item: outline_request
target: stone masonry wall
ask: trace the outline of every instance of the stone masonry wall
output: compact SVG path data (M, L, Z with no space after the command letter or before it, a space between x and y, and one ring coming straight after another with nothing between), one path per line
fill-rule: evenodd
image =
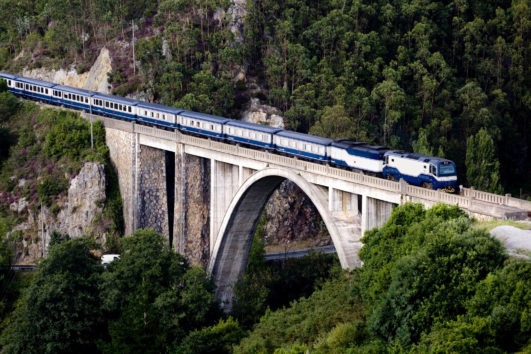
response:
M138 174L138 182L136 225L137 228L151 228L168 238L169 237L168 208L166 188L166 174L165 151L141 145L139 154Z
M192 264L206 266L208 262L210 254L210 233L209 229L210 213L210 160L197 157L185 154L182 152L176 154L175 167L175 207L174 240L173 244L176 251L182 254L188 258Z
M109 148L111 160L116 170L118 175L120 192L122 197L124 219L125 225L125 235L131 235L134 230L134 211L133 207L134 183L135 140L134 134L116 129L106 128L106 143Z

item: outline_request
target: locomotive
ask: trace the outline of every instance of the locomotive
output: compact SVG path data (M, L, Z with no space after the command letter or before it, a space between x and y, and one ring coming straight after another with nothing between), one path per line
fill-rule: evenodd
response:
M176 129L185 134L191 134L226 142L240 144L250 147L330 165L397 181L401 179L412 185L455 193L457 185L457 177L455 163L447 159L415 153L406 152L344 139L337 140L211 115L178 108L80 89L16 75L0 72L0 78L6 82L10 92L19 97L83 111L90 113L171 130Z

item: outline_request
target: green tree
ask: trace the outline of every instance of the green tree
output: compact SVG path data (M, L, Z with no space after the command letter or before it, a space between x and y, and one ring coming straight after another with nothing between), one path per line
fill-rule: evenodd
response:
M374 100L380 104L381 110L381 115L383 118L382 127L383 137L382 135L383 145L392 144L391 138L394 126L401 118L404 114L403 107L405 99L405 94L403 90L394 79L390 78L383 81L377 85L376 85L371 94Z
M104 318L100 310L101 306L98 290L99 279L102 268L98 259L91 252L94 244L86 239L80 238L60 243L50 248L50 252L47 258L42 261L37 274L21 304L16 311L13 322L2 335L3 353L93 353L98 352L96 343L104 338Z
M401 344L408 346L418 341L423 332L428 333L435 322L443 322L454 319L466 313L465 304L474 294L476 283L501 266L505 258L502 246L485 231L470 229L467 221L457 219L443 223L431 230L425 229L429 234L429 239L419 251L398 260L392 272L391 281L382 301L375 308L369 321L371 330L390 341L397 339Z
M415 350L417 352L528 352L531 344L529 340L531 336L531 317L529 313L529 303L531 299L531 291L528 285L531 281L531 263L521 260L513 259L508 261L502 269L491 273L477 285L475 295L466 303L467 313L453 321L437 323L433 331L423 336L421 341Z
M135 352L152 353L168 352L185 338L190 331L209 325L218 319L219 312L213 291L213 285L200 268L190 268L185 259L164 245L162 236L151 230L138 230L132 236L122 239L121 248L121 258L112 262L102 276L101 289L103 308L108 319L109 342L102 345L103 352L112 352L131 353Z
M365 264L360 275L364 296L371 308L368 324L371 331L389 343L395 341L406 348L419 341L423 333L429 333L431 329L439 323L453 320L466 313L466 303L474 295L476 284L487 276L491 272L501 267L506 258L502 245L483 230L472 227L472 221L456 206L439 205L425 211L420 204L407 204L394 210L389 221L379 229L372 230L363 237L364 246L360 255Z
M434 154L433 149L430 145L428 141L427 133L425 129L420 129L418 135L418 139L412 143L413 148L414 152L427 155L429 156L433 156Z
M468 184L480 190L496 193L501 193L502 189L499 175L500 165L495 153L495 149L493 140L485 129L481 129L478 133L467 139L466 166L466 173Z
M356 135L354 122L352 120L348 115L343 105L338 104L331 107L325 107L319 121L315 123L315 125L311 127L310 134L335 139L351 139Z
M221 320L215 325L195 330L188 335L177 348L175 352L177 354L224 354L224 353L228 354L232 353L232 346L238 344L245 335L245 333L236 321L230 317L226 320Z

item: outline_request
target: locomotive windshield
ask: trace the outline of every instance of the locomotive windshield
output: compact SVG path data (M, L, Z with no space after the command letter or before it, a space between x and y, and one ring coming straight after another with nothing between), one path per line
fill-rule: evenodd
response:
M439 176L449 176L454 175L456 174L455 165L452 163L441 163L439 166Z

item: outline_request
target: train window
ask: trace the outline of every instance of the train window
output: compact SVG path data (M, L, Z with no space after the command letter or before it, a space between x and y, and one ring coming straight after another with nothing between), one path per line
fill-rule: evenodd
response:
M128 110L131 114L132 111L131 106L128 106Z
M109 108L109 102L105 101L105 107L108 108Z
M435 166L431 165L430 166L430 173L434 175L436 175L436 170Z
M162 116L163 121L164 120L166 120L166 117L164 113Z

